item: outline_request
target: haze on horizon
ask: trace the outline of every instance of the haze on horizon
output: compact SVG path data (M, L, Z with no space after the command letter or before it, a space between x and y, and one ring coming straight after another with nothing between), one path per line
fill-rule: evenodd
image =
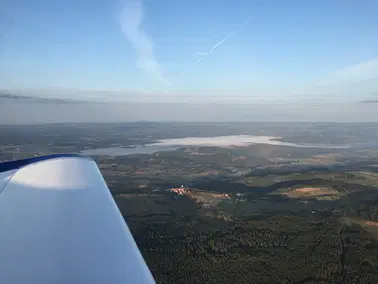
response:
M378 97L378 0L351 1L335 0L304 1L292 0L278 1L206 0L167 0L160 2L149 0L73 1L39 1L38 5L27 0L5 0L0 3L0 9L5 15L1 31L0 90L16 95L107 102L101 105L95 103L62 105L33 103L21 104L11 100L0 99L0 123L83 122L103 122L143 120L165 121L378 121L377 103Z

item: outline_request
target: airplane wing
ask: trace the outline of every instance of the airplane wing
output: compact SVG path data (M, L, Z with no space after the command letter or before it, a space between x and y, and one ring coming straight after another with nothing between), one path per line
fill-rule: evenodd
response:
M23 284L27 283L50 284L68 283L113 284L149 284L155 282L108 188L96 163L89 158L77 155L52 155L15 161L0 164L0 283Z

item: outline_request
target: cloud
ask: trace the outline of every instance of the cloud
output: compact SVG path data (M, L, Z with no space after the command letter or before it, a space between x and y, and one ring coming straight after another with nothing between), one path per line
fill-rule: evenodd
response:
M378 100L365 100L360 103L373 104L378 104Z
M166 121L171 122L172 120L198 122L219 121L223 122L258 121L309 121L314 122L318 121L327 122L357 122L378 121L377 107L373 104L360 104L340 102L325 105L321 107L309 106L305 103L261 103L257 104L205 103L193 103L171 102L164 103L138 102L130 102L72 103L68 104L54 103L49 104L43 103L21 103L9 101L0 101L0 124L15 124L52 123L103 122L150 121ZM106 113L107 115L100 115Z
M153 49L153 43L151 39L141 27L142 22L145 15L144 12L142 0L124 0L120 18L120 22L122 30L128 40L137 52L138 58L136 63L137 67L147 72L156 80L165 85L170 85L169 81L163 74L162 69L158 61L156 60Z
M377 93L378 89L378 58L374 58L369 60L358 63L326 74L308 85L293 92L294 95L304 95L308 98L311 96L321 99L330 99L335 98L344 100L349 99L355 100L357 98L355 97L370 96Z
M368 81L374 79L378 79L378 58L373 58L373 59L356 64L331 73L330 73L318 81L317 85L322 86L328 86L342 84L350 84L363 82Z

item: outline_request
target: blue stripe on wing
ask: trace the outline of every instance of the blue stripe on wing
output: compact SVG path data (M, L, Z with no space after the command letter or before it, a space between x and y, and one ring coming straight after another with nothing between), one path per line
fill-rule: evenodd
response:
M29 158L11 161L0 163L0 172L4 172L20 168L30 164L46 160L60 158L72 158L72 157L76 158L91 159L89 157L77 154L50 154L52 155L48 155L42 156Z

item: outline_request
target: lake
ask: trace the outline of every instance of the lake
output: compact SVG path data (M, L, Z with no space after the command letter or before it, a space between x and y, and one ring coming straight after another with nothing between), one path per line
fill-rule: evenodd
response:
M92 156L106 155L107 156L120 156L140 154L152 154L163 151L173 151L185 147L221 147L225 148L232 147L245 147L254 144L266 144L270 145L294 147L309 148L338 149L346 149L352 147L348 145L335 145L313 144L300 144L277 141L282 137L264 136L240 135L235 135L233 136L226 136L208 137L204 138L200 137L191 137L176 139L163 139L151 144L141 145L137 145L133 147L112 147L83 150L81 153L85 155Z

